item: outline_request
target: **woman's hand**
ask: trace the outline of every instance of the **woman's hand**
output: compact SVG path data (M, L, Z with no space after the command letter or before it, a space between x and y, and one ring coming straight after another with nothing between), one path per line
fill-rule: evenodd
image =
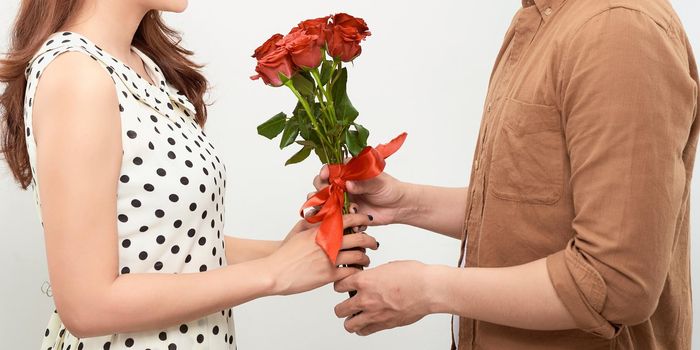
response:
M301 221L294 228L280 248L268 258L266 262L273 273L274 278L273 295L289 295L308 291L345 278L359 271L350 267L338 267L338 265L352 265L369 266L370 260L363 250L369 248L375 251L378 247L376 240L372 237L363 233L352 234L344 236L341 251L338 256L335 266L331 264L326 254L314 241L319 227ZM366 226L369 222L368 215L348 214L343 217L344 227ZM360 247L362 250L347 250Z

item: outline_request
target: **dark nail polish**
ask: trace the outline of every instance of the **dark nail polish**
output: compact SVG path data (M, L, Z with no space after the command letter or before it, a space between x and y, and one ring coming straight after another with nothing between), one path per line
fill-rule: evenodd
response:
M368 214L368 217L370 221L373 221L374 220L373 216Z

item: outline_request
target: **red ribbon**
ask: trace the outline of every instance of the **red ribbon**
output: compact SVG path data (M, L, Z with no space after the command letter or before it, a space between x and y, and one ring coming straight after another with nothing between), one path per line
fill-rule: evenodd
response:
M317 244L325 251L330 260L334 265L342 244L343 232L342 210L344 203L347 181L359 181L371 179L381 174L385 167L385 159L398 151L407 137L407 133L403 133L387 144L380 145L375 148L368 146L360 153L345 164L329 164L329 186L318 192L303 204L301 212L303 218L304 212L308 208L321 206L321 210L305 219L310 223L321 223L316 239Z

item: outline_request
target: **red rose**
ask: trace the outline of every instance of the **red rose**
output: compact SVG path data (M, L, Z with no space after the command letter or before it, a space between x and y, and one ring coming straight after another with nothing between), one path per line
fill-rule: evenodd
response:
M273 51L269 52L262 58L258 59L258 63L255 69L258 75L252 76L251 79L256 80L262 78L265 83L277 87L283 85L283 84L279 76L280 73L289 78L295 73L296 68L288 52L284 47L279 46Z
M319 46L323 46L325 43L325 32L328 25L328 21L331 16L328 16L315 19L311 19L300 22L298 26L292 29L291 33L302 30L306 32L309 35L318 35L317 42Z
M252 56L254 58L260 59L276 49L276 45L284 36L280 34L275 34L271 37L263 44L258 48L257 48Z
M322 58L322 54L321 47L318 43L318 35L309 35L303 30L296 30L298 31L293 31L277 43L278 46L283 47L288 51L294 63L300 67L311 68L315 68L320 65Z
M344 13L333 15L332 23L328 25L326 32L326 37L329 53L332 57L341 59L342 61L349 62L361 54L362 49L360 44L366 37L371 35L368 27L366 23L363 19L354 17Z

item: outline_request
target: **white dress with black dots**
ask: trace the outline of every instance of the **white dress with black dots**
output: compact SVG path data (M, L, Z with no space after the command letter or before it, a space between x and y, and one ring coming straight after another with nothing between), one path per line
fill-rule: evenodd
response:
M39 214L41 210L36 169L36 146L32 131L32 101L40 75L55 57L69 51L85 53L101 65L114 81L118 97L120 114L123 154L117 196L117 211L114 218L118 228L119 273L198 273L227 266L223 233L226 174L225 167L211 142L194 119L195 109L185 96L168 84L158 66L147 55L135 48L131 48L143 61L148 73L158 86L152 85L127 66L79 34L70 32L59 32L50 36L28 65L25 110L26 140L33 177L32 185ZM232 312L228 309L188 323L152 331L78 339L68 332L56 312L52 314L40 349L102 350L107 349L171 350L178 349L235 350L235 333Z

